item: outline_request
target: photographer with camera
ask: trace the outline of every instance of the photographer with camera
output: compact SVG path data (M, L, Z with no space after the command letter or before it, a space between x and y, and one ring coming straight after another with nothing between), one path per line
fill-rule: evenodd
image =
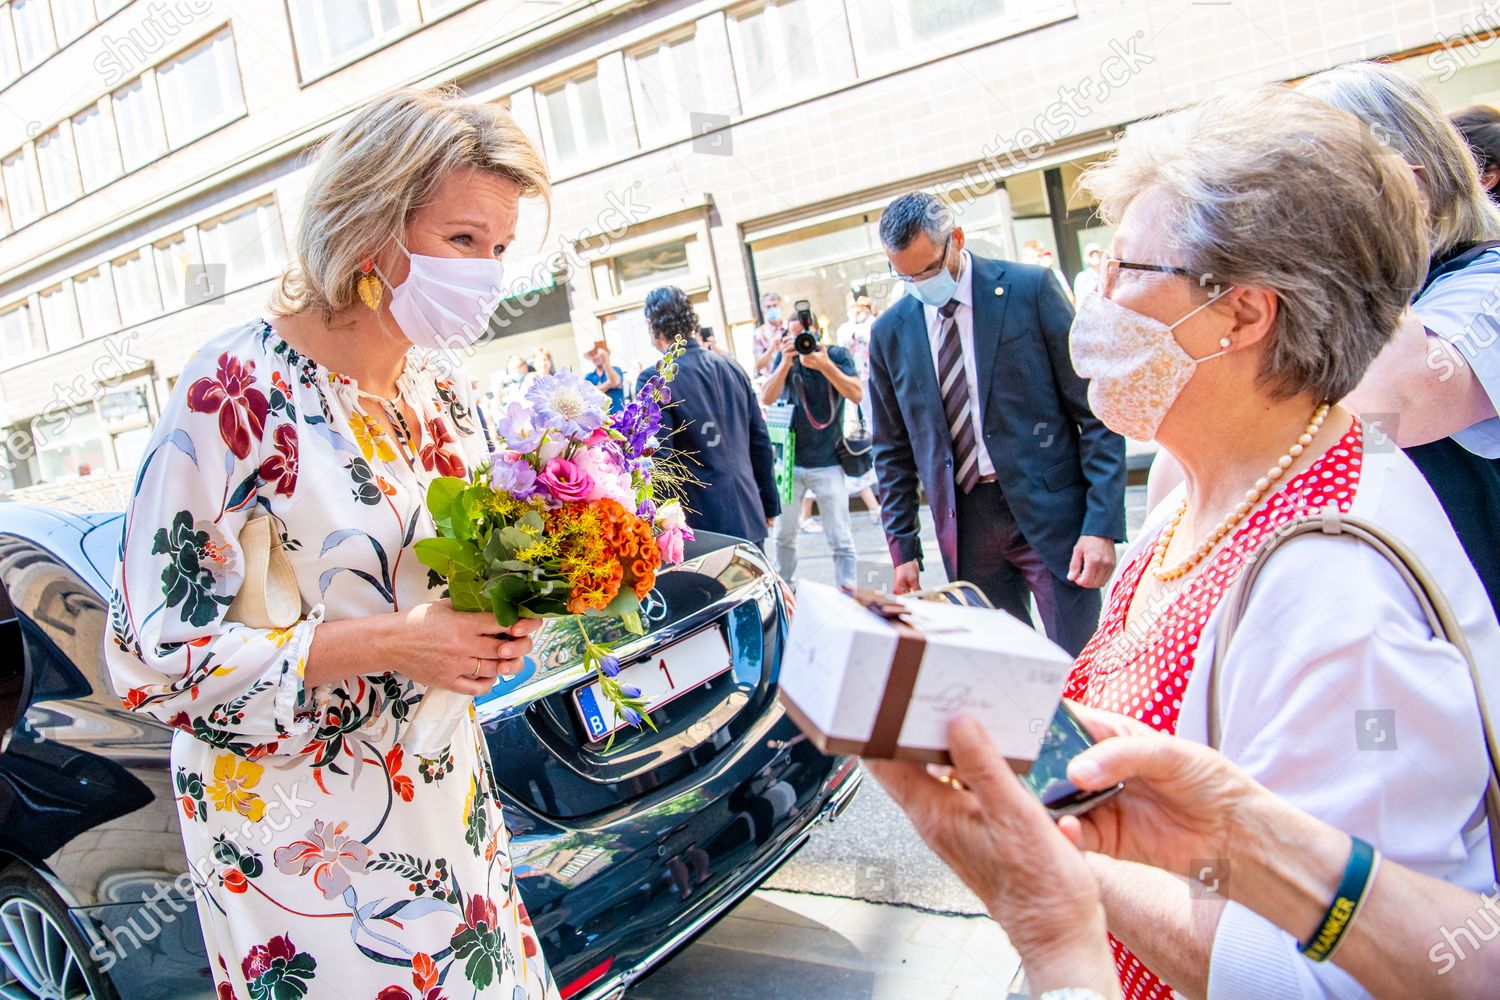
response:
M792 503L786 507L776 526L778 572L790 582L795 574L798 554L799 528L797 516L804 498L810 491L817 500L829 546L833 553L836 584L849 586L855 583L857 555L853 538L845 476L839 453L843 443L845 399L858 405L864 393L853 357L843 347L822 345L809 303L804 300L796 302L796 312L780 342L780 359L761 392L761 401L768 406L778 402L794 406L794 474Z

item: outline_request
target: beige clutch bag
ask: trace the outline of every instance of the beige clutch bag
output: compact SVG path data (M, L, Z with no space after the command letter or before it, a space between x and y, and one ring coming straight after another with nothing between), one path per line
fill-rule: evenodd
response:
M302 601L294 573L272 518L264 514L258 514L247 521L239 535L243 576L241 587L226 613L225 619L261 629L284 629L290 627L302 618Z

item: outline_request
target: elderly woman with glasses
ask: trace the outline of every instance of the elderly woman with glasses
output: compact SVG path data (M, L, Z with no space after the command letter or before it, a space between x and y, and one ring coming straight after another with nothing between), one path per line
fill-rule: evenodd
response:
M1301 93L1268 88L1132 127L1112 155L1084 178L1115 230L1098 291L1079 302L1070 348L1095 413L1117 432L1161 444L1180 460L1187 478L1151 515L1116 577L1099 630L1077 661L1064 696L1191 740L1208 742L1210 712L1220 720L1218 747L1256 780L1314 816L1362 839L1405 866L1476 891L1494 881L1482 801L1487 775L1478 703L1462 653L1436 636L1395 568L1348 536L1304 538L1271 556L1224 651L1211 705L1210 676L1223 622L1221 600L1283 524L1328 508L1377 523L1419 555L1447 594L1480 665L1491 678L1500 666L1500 633L1482 588L1434 495L1407 457L1393 448L1368 447L1363 423L1337 403L1355 387L1392 332L1427 269L1425 218L1412 171L1353 117ZM1170 873L1091 855L1114 942L1116 966L1125 997L1362 995L1344 971L1304 958L1297 939L1245 908ZM1231 857L1202 861L1210 878L1233 878Z

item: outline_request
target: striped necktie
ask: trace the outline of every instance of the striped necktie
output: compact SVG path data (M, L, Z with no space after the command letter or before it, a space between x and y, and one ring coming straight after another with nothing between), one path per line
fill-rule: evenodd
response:
M971 399L960 336L954 314L960 303L955 299L951 299L938 310L940 321L938 363L938 373L945 415L952 442L956 473L955 480L963 493L969 494L980 481L977 444L971 412Z

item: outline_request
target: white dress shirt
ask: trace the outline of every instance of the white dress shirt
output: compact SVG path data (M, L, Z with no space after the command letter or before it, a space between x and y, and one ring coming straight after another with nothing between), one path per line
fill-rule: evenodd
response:
M982 397L980 393L975 352L974 320L971 255L965 250L961 252L961 265L957 289L953 296L960 304L954 314L961 345L970 401L969 416L973 426L980 477L993 477L996 473L994 464L985 444L980 402ZM935 371L941 382L940 351L941 318L937 308L924 303L923 307Z
M1494 883L1483 800L1488 765L1475 697L1464 660L1451 645L1434 638L1411 593L1391 565L1367 545L1347 537L1307 535L1270 556L1231 641L1220 683L1221 752L1286 801L1343 831L1363 837L1393 861L1477 893ZM1426 566L1454 608L1490 694L1500 690L1500 630L1485 591L1431 489L1404 452L1366 450L1351 514L1375 522L1406 543ZM1238 903L1228 903L1214 933L1207 991L1208 1000L1256 1000L1260 998L1364 998L1370 995L1334 963L1313 963L1299 955L1294 937ZM1207 741L1208 683L1223 603L1209 618L1192 655L1195 668L1182 692L1177 736L1201 742ZM1120 566L1124 568L1180 505L1182 486L1154 509ZM1361 710L1391 710L1389 737L1361 748L1356 724Z

